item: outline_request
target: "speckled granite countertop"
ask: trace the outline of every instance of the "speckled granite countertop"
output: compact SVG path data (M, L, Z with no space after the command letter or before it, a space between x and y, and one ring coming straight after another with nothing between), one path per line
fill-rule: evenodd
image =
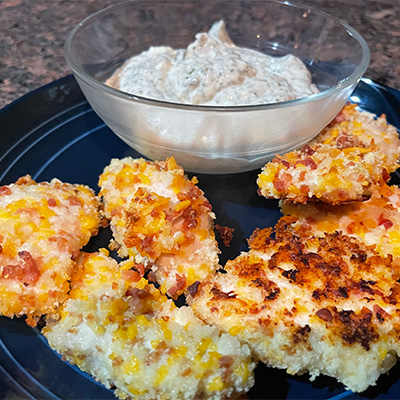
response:
M63 44L68 33L80 20L94 12L121 0L0 0L0 109L19 97L43 85L71 73L64 59ZM330 13L346 21L361 33L369 44L371 51L371 62L365 76L378 82L400 90L400 7L399 0L297 0L297 1Z

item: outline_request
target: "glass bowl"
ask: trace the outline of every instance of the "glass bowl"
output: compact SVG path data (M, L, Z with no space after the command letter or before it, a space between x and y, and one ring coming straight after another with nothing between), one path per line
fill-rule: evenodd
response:
M144 156L153 159L163 159L172 155L187 171L216 174L241 172L259 168L277 153L283 153L301 146L312 138L331 121L348 99L369 64L369 49L363 38L353 29L341 20L309 7L272 0L184 0L134 0L112 6L90 16L73 29L65 43L66 59L88 101L94 110L119 137ZM105 84L106 80L131 57L153 46L167 45L177 49L187 47L194 39L195 33L208 31L212 24L221 19L225 21L228 33L236 45L254 49L276 57L291 53L303 60L320 92L304 98L277 103L251 106L235 106L225 107L190 105L154 100L126 93Z

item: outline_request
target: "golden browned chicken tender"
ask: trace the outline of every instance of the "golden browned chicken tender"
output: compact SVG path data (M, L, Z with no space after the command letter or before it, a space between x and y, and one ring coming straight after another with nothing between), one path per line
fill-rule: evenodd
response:
M121 160L114 159L105 169L99 180L100 194L103 198L105 217L111 220L111 228L115 239L114 247L118 248L118 254L122 257L134 257L136 263L142 263L147 269L151 267L163 293L167 293L174 298L180 295L195 281L203 279L218 268L218 248L213 229L213 221L215 217L211 210L211 206L200 189L196 186L197 178L190 180L186 177L182 168L171 158L161 162L153 162L129 157Z
M226 272L218 274L208 282L200 282L187 298L197 316L248 343L257 359L270 366L284 369L290 374L309 373L312 380L321 373L335 378L353 391L360 392L375 384L379 376L391 368L400 354L400 283L400 265L389 256L385 258L350 237L338 233L328 234L323 237L309 237L305 240L288 227L271 235L272 229L256 230L250 241L250 251L227 263Z
M27 323L33 327L42 315L54 313L59 304L66 300L69 289L69 280L75 263L72 259L77 256L80 250L98 230L100 220L98 208L100 203L92 190L85 186L63 183L55 178L50 182L37 183L26 175L14 184L0 187L0 314L9 317L27 315Z
M254 383L253 370L255 366L248 345L240 343L238 339L204 323L194 315L189 307L178 308L137 272L130 269L134 265L130 260L120 265L103 250L98 253L82 255L77 272L73 277L70 298L60 310L60 320L48 324L43 331L51 347L60 353L67 360L73 363L109 388L114 387L116 395L122 399L216 399L235 398L242 393L248 391Z
M286 154L282 156L278 155L264 167L257 180L260 194L265 197L281 199L287 202L306 203L312 200L319 200L331 204L338 204L356 200L360 201L369 198L374 190L383 182L388 182L390 174L399 167L400 147L400 141L398 133L395 127L387 124L384 114L376 119L373 114L357 110L355 105L346 105L332 123L325 128L314 140L301 149Z
M290 225L294 231L302 237L313 236L323 236L327 233L338 231L353 237L367 245L372 246L382 255L400 256L400 187L383 185L373 193L369 200L362 202L354 202L342 205L330 205L322 203L312 203L305 205L281 203L282 211L286 215L279 220L278 225Z

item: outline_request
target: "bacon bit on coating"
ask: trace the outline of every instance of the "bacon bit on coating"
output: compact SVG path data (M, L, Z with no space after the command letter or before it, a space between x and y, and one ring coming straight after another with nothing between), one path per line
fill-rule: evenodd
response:
M316 315L323 320L327 322L328 322L332 321L332 317L333 319L331 312L326 308L322 308L316 312Z
M213 295L215 299L234 299L238 296L232 291L226 293L222 291L216 287L211 288L211 292Z
M188 286L187 290L189 294L193 297L195 297L198 292L199 287L200 285L200 281L197 281L192 284L193 285Z
M36 283L41 275L39 270L37 264L30 253L26 251L22 251L17 253L21 261L19 264L13 265L7 265L3 267L2 277L5 279L14 279L19 281L27 285L31 285Z
M299 327L293 335L293 340L294 344L297 344L301 342L306 342L307 340L308 335L311 331L311 329L309 325L306 325L302 327Z
M224 226L217 224L216 223L215 228L219 233L225 247L230 247L230 244L233 238L233 234L235 230L234 228L229 228L231 227Z
M72 196L69 196L67 200L68 200L71 206L81 206L83 205L81 200L79 199L80 198L74 195L70 195Z
M12 193L11 189L7 186L1 186L0 189L0 196L7 195L11 195Z
M306 144L307 145L303 145L302 149L301 147L301 152L307 155L312 156L310 155L314 154L315 150L310 147L310 146Z
M57 206L57 201L53 198L49 198L47 202L49 206L49 207L53 207Z

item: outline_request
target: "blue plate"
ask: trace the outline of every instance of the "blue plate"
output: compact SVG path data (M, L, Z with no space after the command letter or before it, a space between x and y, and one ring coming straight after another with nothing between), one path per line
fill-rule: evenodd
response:
M49 180L55 177L67 182L87 184L96 190L98 177L111 158L134 157L141 156L114 135L97 116L85 100L74 79L69 76L28 94L0 111L1 142L0 149L0 185L12 183L22 175L29 174L37 181ZM28 327L22 319L11 319L0 317L0 398L49 399L115 399L113 393L74 366L62 361L60 357L50 349L39 330ZM248 248L246 240L256 227L273 226L280 216L277 202L260 198L255 191L258 170L241 174L227 175L198 175L199 184L212 204L217 217L217 223L235 229L234 239L228 249L221 244L223 264ZM249 394L250 399L389 399L398 398L400 391L400 365L379 379L378 385L359 395L347 391L332 378L320 377L310 384L307 376L292 377L281 371L260 365L256 371L256 384ZM364 79L358 86L350 99L364 109L378 114L385 113L389 122L400 128L400 92ZM91 240L85 250L92 251L108 244L110 231L106 229ZM394 174L393 183L400 184L400 177Z

